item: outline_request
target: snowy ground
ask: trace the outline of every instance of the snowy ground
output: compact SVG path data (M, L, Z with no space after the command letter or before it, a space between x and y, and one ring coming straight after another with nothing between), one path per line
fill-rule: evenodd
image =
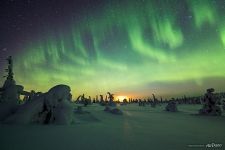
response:
M193 144L204 145L212 143L223 144L221 149L225 149L225 114L219 117L201 116L193 115L202 107L199 105L179 105L178 108L180 112L175 113L171 113L163 111L165 106L160 106L153 108L149 106L139 107L138 104L132 104L125 106L119 106L119 108L123 110L124 115L120 116L107 113L102 110L105 108L96 104L83 109L92 113L89 114L76 115L76 124L68 126L38 125L21 126L9 125L0 125L0 150L69 150L149 150L167 150L200 149L206 149L204 148L192 148L188 146Z

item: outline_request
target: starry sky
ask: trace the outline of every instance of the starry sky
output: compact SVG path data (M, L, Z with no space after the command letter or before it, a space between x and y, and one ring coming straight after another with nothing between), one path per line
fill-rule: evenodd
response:
M190 95L200 95L204 93L206 88L214 87L218 93L225 90L225 0L112 0L47 0L0 0L0 16L1 20L0 29L0 72L3 76L6 67L5 57L12 55L14 59L14 70L16 83L24 86L25 90L46 91L51 87L57 84L66 84L70 86L74 97L83 94L93 96L100 94L104 94L109 91L117 95L125 95L129 97L147 97L154 93L158 96L167 97ZM0 80L3 85L4 78L1 78Z

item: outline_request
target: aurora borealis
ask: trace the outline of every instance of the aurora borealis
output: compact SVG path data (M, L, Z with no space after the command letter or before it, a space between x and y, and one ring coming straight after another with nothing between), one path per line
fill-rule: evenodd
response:
M10 52L0 52L5 55L12 54L14 58L14 68L15 78L18 84L23 84L26 90L46 91L52 86L60 83L70 85L74 98L81 94L93 96L111 91L117 95L126 95L134 97L147 97L154 93L163 97L201 94L209 87L213 87L218 91L225 91L225 0L126 0L122 1L116 0L109 0L99 1L94 2L86 1L79 5L79 3L65 3L57 1L50 1L54 6L46 6L45 1L42 5L47 7L42 12L50 19L42 22L43 26L36 26L33 30L29 28L29 36L22 45L16 47ZM56 12L61 16L50 15L54 8L62 8ZM39 8L27 13L36 14L43 9ZM1 64L1 73L5 66ZM18 39L24 39L20 34Z

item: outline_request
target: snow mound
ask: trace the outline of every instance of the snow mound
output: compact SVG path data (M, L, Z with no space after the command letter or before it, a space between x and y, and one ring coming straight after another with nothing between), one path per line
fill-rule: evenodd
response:
M15 113L4 120L4 123L15 124L29 124L33 123L44 124L72 124L74 121L74 116L72 104L70 100L71 99L70 88L69 86L65 85L56 85L47 92L24 104L20 106L16 112Z

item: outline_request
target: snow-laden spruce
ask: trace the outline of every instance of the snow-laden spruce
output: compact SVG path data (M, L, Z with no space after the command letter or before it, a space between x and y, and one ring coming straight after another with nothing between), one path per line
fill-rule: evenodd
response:
M43 124L69 124L73 123L73 110L71 102L71 98L70 87L66 85L57 85L52 88L47 92L22 105L21 105L15 113L4 120L4 123L17 124L30 124L34 123Z

